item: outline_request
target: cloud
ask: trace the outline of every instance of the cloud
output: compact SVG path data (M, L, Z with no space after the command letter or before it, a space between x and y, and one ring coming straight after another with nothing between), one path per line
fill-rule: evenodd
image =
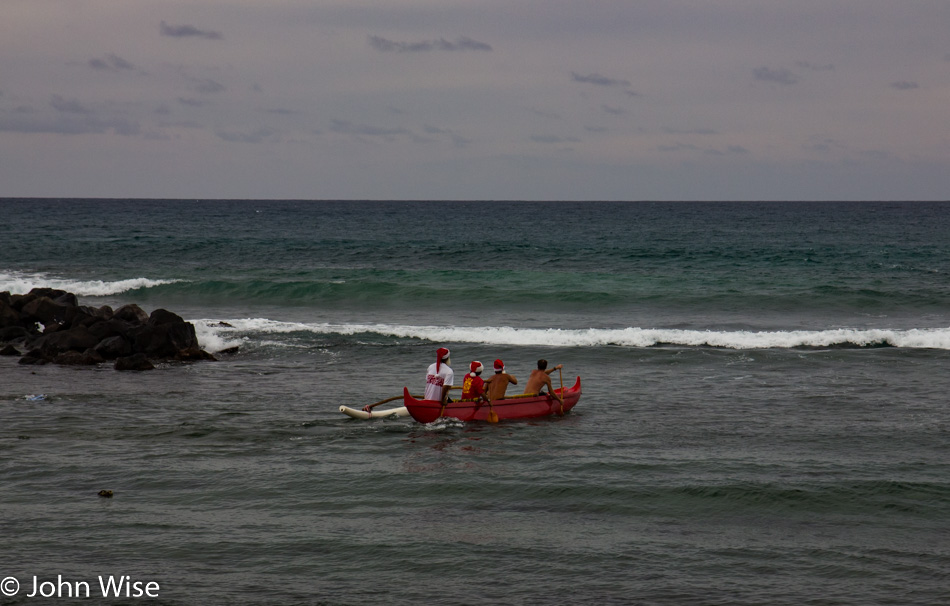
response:
M423 129L427 134L436 135L443 135L449 137L455 147L460 148L467 147L471 142L471 140L458 134L454 131L429 125L424 125Z
M791 85L797 83L799 79L797 75L785 68L774 69L764 66L753 69L753 75L755 80L778 83L784 85Z
M696 145L683 143L676 143L672 145L662 145L656 147L657 151L665 153L685 151L690 152L696 152L711 156L740 155L745 155L751 153L748 149L739 145L730 145L725 150L712 147L701 147Z
M543 118L560 120L563 118L560 114L553 112L537 108L530 108L530 107L526 109L534 114Z
M890 87L900 90L913 90L919 88L919 84L915 82L909 81L898 81L890 84Z
M64 113L88 115L93 113L92 111L84 106L77 99L66 99L58 95L53 95L50 105L59 112Z
M847 150L850 148L844 143L832 138L815 138L814 142L804 146L804 149L824 153L839 150Z
M399 135L407 135L411 133L407 130L402 128L387 128L364 124L354 124L348 121L338 120L334 119L330 130L337 133L359 136L364 136L390 138Z
M160 25L161 35L175 38L196 37L215 40L224 38L219 32L208 30L202 30L190 25L176 25L178 26L169 25L163 20Z
M482 51L489 52L493 50L490 45L464 37L458 38L453 42L441 38L437 40L414 42L399 42L386 39L379 36L372 35L367 38L370 45L379 52L395 52L400 53L404 52L457 51Z
M24 107L18 108L12 113L4 114L0 113L0 132L13 132L29 134L47 133L68 135L85 134L100 134L112 132L118 135L129 136L141 134L141 126L136 122L130 121L121 116L98 117L96 113L75 99L67 99L58 95L53 95L50 104L57 114L51 116L47 113Z
M224 91L228 89L223 85L212 79L208 78L203 79L199 78L190 78L190 89L196 92L206 94L212 94Z
M622 115L626 113L625 109L618 107L613 107L605 104L600 107L606 113L614 115Z
M135 66L115 54L110 53L103 58L93 58L88 61L89 67L99 71L107 71L136 70Z
M578 74L577 72L571 72L572 80L576 82L585 83L606 87L621 87L625 88L631 86L630 82L626 80L610 78L596 73L585 75Z
M824 71L834 71L835 67L833 64L815 64L805 61L796 62L796 66L801 68L819 72Z
M681 129L666 127L661 130L666 134L679 135L710 135L719 134L716 130L704 128L688 129Z
M250 143L259 143L269 138L277 132L267 127L262 127L247 133L238 132L216 131L215 133L218 137L227 142Z
M661 152L673 152L686 150L687 151L700 151L700 148L696 145L680 143L678 143L671 145L663 145L657 146L657 150Z
M295 110L291 110L282 108L264 108L263 111L269 114L287 116L297 115L299 112Z
M579 141L581 140L573 137L563 137L555 135L533 135L529 139L535 143L548 144L575 143L581 142Z

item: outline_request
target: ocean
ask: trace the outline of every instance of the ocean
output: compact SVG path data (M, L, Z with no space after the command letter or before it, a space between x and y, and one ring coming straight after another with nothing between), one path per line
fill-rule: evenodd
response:
M915 605L950 604L950 203L656 203L1 199L0 292L52 287L74 292L82 304L166 308L194 323L201 345L219 358L216 362L166 363L141 374L100 367L21 366L13 356L0 358L0 604L58 603L70 595L130 604L362 604ZM522 384L540 357L564 366L554 385L582 380L581 402L564 417L486 424L443 420L426 426L407 418L353 420L338 412L423 388L425 372L439 346L450 347L457 379L473 360L502 360Z

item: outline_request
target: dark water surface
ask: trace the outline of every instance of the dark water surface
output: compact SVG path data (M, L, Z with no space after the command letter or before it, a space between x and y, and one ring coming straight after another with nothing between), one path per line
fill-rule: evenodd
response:
M14 577L21 590L0 604L59 603L27 596L34 580L87 582L91 598L100 599L99 575L160 584L159 598L122 598L114 603L209 604L873 604L926 605L950 603L950 410L950 204L658 204L0 200L0 231L9 235L0 251L0 291L26 292L37 285L66 288L90 305L137 303L148 311L165 306L195 323L203 345L214 352L237 344L240 352L213 363L166 364L148 373L119 373L110 368L30 367L0 356L0 579ZM426 426L405 418L356 422L338 413L339 404L361 406L420 386L439 345L451 347L458 377L472 359L502 359L522 382L540 356L564 365L564 383L582 377L584 396L564 418L486 424L445 421ZM505 213L510 226L490 231L486 219Z

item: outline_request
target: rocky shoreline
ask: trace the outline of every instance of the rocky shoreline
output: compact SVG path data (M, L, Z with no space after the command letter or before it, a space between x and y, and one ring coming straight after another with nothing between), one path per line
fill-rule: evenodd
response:
M194 325L166 309L156 309L150 315L137 305L129 304L114 310L108 306L96 308L80 305L76 295L62 290L46 288L35 288L25 295L0 292L0 355L20 356L19 364L97 365L112 362L116 370L149 370L154 368L153 362L215 360L214 356L199 347Z

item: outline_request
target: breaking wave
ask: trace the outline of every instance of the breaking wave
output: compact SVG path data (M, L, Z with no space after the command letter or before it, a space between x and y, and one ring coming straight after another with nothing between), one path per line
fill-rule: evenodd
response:
M96 280L83 280L54 278L42 273L33 274L14 272L10 273L0 272L0 292L8 291L12 294L25 294L34 288L51 288L68 291L79 296L110 296L126 292L180 282L181 280L171 280L153 279L142 277L110 281Z
M226 320L226 326L219 320L194 320L206 340L218 340L227 344L239 337L296 333L310 333L318 335L376 335L389 338L416 339L434 342L477 343L516 346L587 347L612 346L638 348L666 345L739 349L776 349L850 347L856 348L881 347L950 349L950 328L896 330L892 329L837 329L806 331L732 331L626 328L620 329L524 329L508 327L460 327L349 323L345 324L284 322L260 318Z

